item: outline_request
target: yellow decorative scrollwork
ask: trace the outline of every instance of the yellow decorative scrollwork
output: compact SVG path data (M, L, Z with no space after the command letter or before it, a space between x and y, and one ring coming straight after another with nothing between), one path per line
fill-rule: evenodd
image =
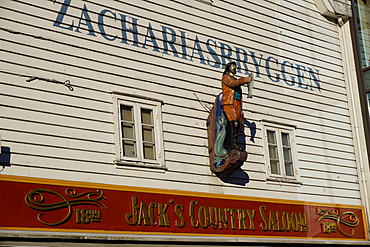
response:
M357 227L359 224L359 219L357 215L353 212L348 211L343 213L339 215L339 214L338 210L334 209L331 211L327 209L321 208L323 207L318 207L317 210L317 215L321 215L317 221L320 221L324 219L328 219L336 221L337 228L338 228L341 233L348 237L352 237L355 233L354 229L351 229L351 234L346 233L341 227L341 224L353 228ZM347 219L343 218L347 217Z
M25 197L25 203L33 209L40 211L53 211L65 208L68 208L68 212L66 216L61 220L57 222L52 223L44 222L41 218L45 213L38 213L37 219L43 224L49 226L56 226L64 223L69 220L73 212L72 206L83 205L91 205L107 209L107 207L99 200L103 199L107 200L102 190L84 192L79 194L77 194L75 190L71 188L65 190L66 197L54 191L47 189L35 189L30 191ZM61 202L51 203L46 203L45 194L50 194L60 198Z

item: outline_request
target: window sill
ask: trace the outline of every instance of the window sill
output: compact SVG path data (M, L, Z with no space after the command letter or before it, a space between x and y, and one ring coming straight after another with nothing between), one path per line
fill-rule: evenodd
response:
M270 182L276 184L274 183L279 183L279 184L281 183L293 185L297 185L298 186L303 184L304 183L294 178L290 178L276 177L268 177L270 178L266 178L266 182Z
M146 168L156 169L163 170L168 170L168 168L164 166L162 166L158 163L154 162L153 163L149 163L138 161L131 161L119 160L115 160L114 163L116 166L116 168L122 168L121 166L139 167Z

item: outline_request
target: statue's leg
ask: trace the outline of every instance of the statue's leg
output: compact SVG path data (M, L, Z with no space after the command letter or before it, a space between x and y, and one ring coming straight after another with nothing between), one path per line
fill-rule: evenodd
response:
M241 130L240 127L241 127L240 120L242 116L242 112L241 108L242 102L238 100L234 100L233 104L223 106L224 111L227 117L227 119L230 125L230 131L229 146L230 149L235 150L242 151L242 148L238 146L238 137Z
M240 122L237 120L233 120L235 121L230 121L230 123L231 135L229 140L230 142L230 147L233 151L234 150L242 151L242 149L238 144L238 138L240 131Z

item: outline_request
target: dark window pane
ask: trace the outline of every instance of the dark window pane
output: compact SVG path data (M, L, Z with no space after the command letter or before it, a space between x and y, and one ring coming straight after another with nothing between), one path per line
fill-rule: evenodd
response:
M153 127L149 126L144 126L143 125L142 130L143 141L150 142L154 142L154 131Z
M285 133L282 133L282 140L283 146L290 146L290 141L289 134Z
M276 143L276 138L275 131L269 130L267 130L267 136L269 145L270 144L276 144L277 142Z
M147 159L152 159L152 160L156 159L155 152L155 145L151 143L144 143L143 147L144 151L144 158Z
M123 140L123 155L127 157L137 157L136 150L136 145L135 141L127 140Z
M271 173L274 174L280 174L279 167L279 161L275 160L270 160Z
M293 167L293 163L291 162L285 162L285 171L287 176L294 176Z
M272 159L278 159L277 146L273 145L269 145L269 158Z
M121 106L121 120L133 122L133 108L132 106L122 105Z
M289 148L285 148L284 146L283 150L284 156L284 161L292 161L291 154L291 149Z
M122 137L124 138L133 139L137 139L135 138L134 129L134 125L133 123L129 123L123 122L122 125Z
M366 90L370 90L370 67L364 72L365 82ZM369 45L370 47L370 44Z
M152 112L152 110L148 109L143 109L142 107L141 112L141 120L143 124L149 125L153 125Z

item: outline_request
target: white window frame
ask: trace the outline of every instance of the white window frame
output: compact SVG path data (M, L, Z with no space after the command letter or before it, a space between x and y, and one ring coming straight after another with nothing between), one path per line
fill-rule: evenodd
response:
M165 169L164 156L163 136L162 119L161 107L163 102L161 100L119 93L113 93L114 110L115 146L115 158L114 163L118 166L123 165L140 166ZM122 133L121 122L121 111L120 109L121 105L124 105L133 107L134 126L135 130L136 150L137 157L129 157L123 155ZM152 111L154 130L154 138L156 159L144 159L143 141L141 127L142 127L141 118L141 108L153 110Z
M266 174L267 180L288 182L299 183L299 176L297 155L295 137L295 131L296 127L291 125L281 124L278 123L264 122L262 126L263 135L264 149L266 169ZM270 157L268 140L267 133L268 130L275 131L277 144L279 165L279 174L273 174L271 171ZM291 158L293 169L293 176L286 175L285 167L283 150L282 133L286 133L289 134L290 145L291 153Z

